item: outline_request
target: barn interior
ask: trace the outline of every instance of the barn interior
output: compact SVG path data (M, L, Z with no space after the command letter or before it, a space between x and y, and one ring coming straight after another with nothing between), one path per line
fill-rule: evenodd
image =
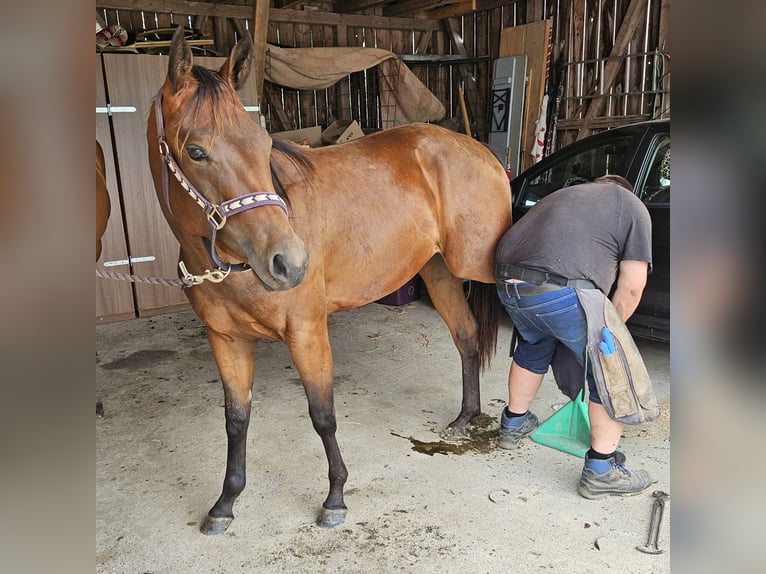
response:
M408 123L432 122L487 144L511 179L549 155L592 134L641 121L670 117L670 0L200 0L96 0L96 138L104 157L104 184L112 208L96 267L96 394L100 405L96 423L96 572L489 572L508 567L559 572L670 572L670 506L659 526L659 555L635 550L647 542L655 491L670 492L670 353L668 343L636 339L655 386L662 416L654 422L626 428L620 448L657 480L648 492L629 498L589 501L576 496L581 458L529 440L512 453L496 448L498 417L506 396L512 323L501 319L497 356L481 377L482 413L463 444L447 443L438 435L460 408L460 362L450 335L423 289L415 297L406 285L389 299L330 316L339 441L351 474L346 490L350 513L344 525L328 531L313 524L326 489L326 464L322 446L311 425L302 386L286 346L277 342L259 342L249 440L248 485L235 507L236 520L223 536L201 536L198 526L221 489L226 448L221 382L202 324L177 283L178 245L159 207L147 160L146 125L150 101L166 77L171 36L181 26L197 63L217 68L240 39L250 35L255 46L255 70L239 94L246 111L273 136L313 147L333 146ZM532 408L543 420L567 403L549 373ZM345 49L330 65L322 49Z

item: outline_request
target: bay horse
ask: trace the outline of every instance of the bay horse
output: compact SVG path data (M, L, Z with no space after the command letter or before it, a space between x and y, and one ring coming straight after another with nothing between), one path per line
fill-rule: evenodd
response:
M511 223L510 189L504 169L487 148L469 137L434 125L416 124L393 128L339 145L312 149L273 140L265 129L252 120L235 93L247 79L253 60L252 40L245 34L218 71L196 66L182 33L176 32L171 42L167 77L153 101L147 127L150 167L162 211L180 244L179 267L192 286L184 290L196 314L204 323L223 386L228 450L222 492L199 528L205 534L223 533L233 520L233 504L245 487L246 439L251 407L255 346L260 338L285 342L304 387L311 422L323 445L329 466L329 491L316 522L323 527L335 527L345 521L344 485L348 474L337 443L333 385L333 364L327 322L329 314L366 305L392 292L419 273L435 308L447 325L462 360L462 407L444 432L451 437L465 436L465 426L480 412L479 375L495 351L499 302L494 286L493 261L496 243ZM468 302L463 291L463 278L474 282Z

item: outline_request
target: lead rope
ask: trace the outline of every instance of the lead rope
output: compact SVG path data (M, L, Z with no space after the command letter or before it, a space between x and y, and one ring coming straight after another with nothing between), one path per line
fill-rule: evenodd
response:
M96 277L115 279L118 280L126 280L132 282L139 282L172 287L178 287L185 289L202 283L207 280L213 283L221 283L229 274L232 269L211 271L207 270L201 275L193 275L189 273L183 261L179 261L179 267L183 276L181 279L171 279L140 276L108 271L96 270Z
M140 276L108 271L104 271L97 269L96 272L97 277L136 282L147 283L172 287L178 287L185 289L198 283L184 277L183 279L172 279L149 277ZM203 282L200 279L199 283Z

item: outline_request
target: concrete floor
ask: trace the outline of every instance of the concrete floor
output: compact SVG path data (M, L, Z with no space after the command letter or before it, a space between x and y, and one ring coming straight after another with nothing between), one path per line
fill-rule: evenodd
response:
M644 574L670 572L670 503L666 509L659 540L663 555L647 555L635 549L646 541L654 490L670 491L670 377L668 345L637 340L655 384L663 415L655 422L626 428L620 449L628 455L628 467L646 469L658 482L639 496L588 501L575 492L583 460L525 439L518 451L510 452L494 447L497 418L507 398L508 347L511 329L507 316L502 322L496 358L482 380L482 406L490 433L477 433L473 446L462 453L445 453L438 434L458 412L460 400L460 363L448 331L426 297L400 308L373 304L330 317L330 333L334 352L339 444L350 474L346 487L347 521L332 531L314 526L314 519L327 491L327 467L321 443L311 427L303 390L284 344L262 341L257 349L251 425L248 441L248 485L235 506L236 518L226 534L210 537L199 534L199 523L221 491L226 447L222 389L202 325L191 311L96 327L96 382L106 415L97 419L96 571L104 573L229 573L376 572L459 573L544 571L564 574L612 572ZM567 401L548 374L532 409L543 420Z

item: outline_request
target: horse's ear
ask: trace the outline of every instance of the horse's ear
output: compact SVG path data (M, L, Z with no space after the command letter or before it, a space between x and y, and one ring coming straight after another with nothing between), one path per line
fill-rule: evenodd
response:
M193 58L191 50L185 40L184 31L184 27L179 25L172 38L169 54L169 59L168 78L173 89L176 93L188 81L193 63Z
M249 34L245 33L243 37L234 47L228 58L221 67L219 72L232 86L235 90L239 90L243 86L251 71L253 59L253 45Z

